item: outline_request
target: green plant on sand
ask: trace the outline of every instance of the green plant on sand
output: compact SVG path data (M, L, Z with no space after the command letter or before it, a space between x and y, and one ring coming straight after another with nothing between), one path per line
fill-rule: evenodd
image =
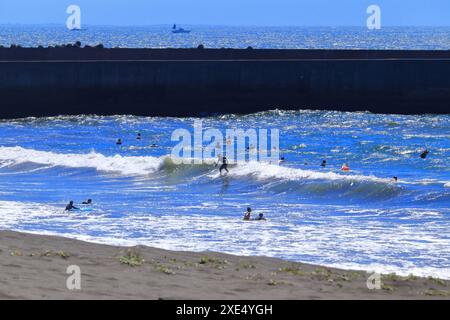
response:
M424 292L425 295L430 296L436 296L445 297L450 296L450 293L446 291L430 288Z
M278 271L281 272L288 273L299 276L304 276L305 274L306 273L299 268L295 267L282 267L281 269L280 267Z
M119 259L120 263L125 264L132 267L141 266L145 261L141 254L138 252L134 250L127 250L127 251L126 255L120 257Z
M226 265L227 265L230 263L226 260L225 260L217 258L205 256L204 256L202 257L201 257L198 263L198 264L202 265L211 264L215 267L221 269Z

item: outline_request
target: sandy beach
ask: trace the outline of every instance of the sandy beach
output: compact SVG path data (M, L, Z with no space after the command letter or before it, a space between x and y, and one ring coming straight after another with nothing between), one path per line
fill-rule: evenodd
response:
M381 289L368 290L366 282L369 274L359 271L340 270L264 257L243 257L209 252L199 253L170 251L141 246L129 248L95 244L59 237L35 235L8 231L0 231L0 299L231 299L258 299L262 300L271 299L448 299L450 295L449 282L433 278L403 277L392 275L381 275ZM80 283L81 289L68 290L66 283L71 274L67 274L67 268L72 265L79 266L81 273Z

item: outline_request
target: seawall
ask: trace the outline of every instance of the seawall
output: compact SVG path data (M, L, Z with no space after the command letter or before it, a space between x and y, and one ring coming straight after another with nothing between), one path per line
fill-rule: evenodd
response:
M148 116L190 116L220 113L246 113L274 109L314 109L352 111L369 111L377 113L419 114L428 113L450 113L450 51L385 51L307 50L213 49L115 49L70 47L66 48L0 48L0 118L88 114L130 114Z

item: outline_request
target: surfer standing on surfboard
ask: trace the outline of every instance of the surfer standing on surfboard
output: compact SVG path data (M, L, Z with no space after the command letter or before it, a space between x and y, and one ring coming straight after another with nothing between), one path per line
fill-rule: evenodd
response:
M228 161L226 157L224 157L226 156L222 157L222 164L219 169L220 174L222 175L222 171L225 170L228 175L229 171L227 168L228 164Z

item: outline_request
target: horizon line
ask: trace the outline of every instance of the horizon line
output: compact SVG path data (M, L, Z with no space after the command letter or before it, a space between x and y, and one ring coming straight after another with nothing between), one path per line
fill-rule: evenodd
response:
M182 26L214 27L232 27L237 28L241 27L256 28L362 28L366 29L366 25L262 25L240 24L242 25L234 24L203 24L181 23L175 23L176 24ZM83 23L84 26L97 27L149 27L168 26L172 26L174 23L144 24L97 24ZM21 23L11 22L9 23L0 23L0 26L59 26L66 28L65 23L56 22L40 23ZM446 28L450 28L450 25L385 25L381 27L383 28Z

